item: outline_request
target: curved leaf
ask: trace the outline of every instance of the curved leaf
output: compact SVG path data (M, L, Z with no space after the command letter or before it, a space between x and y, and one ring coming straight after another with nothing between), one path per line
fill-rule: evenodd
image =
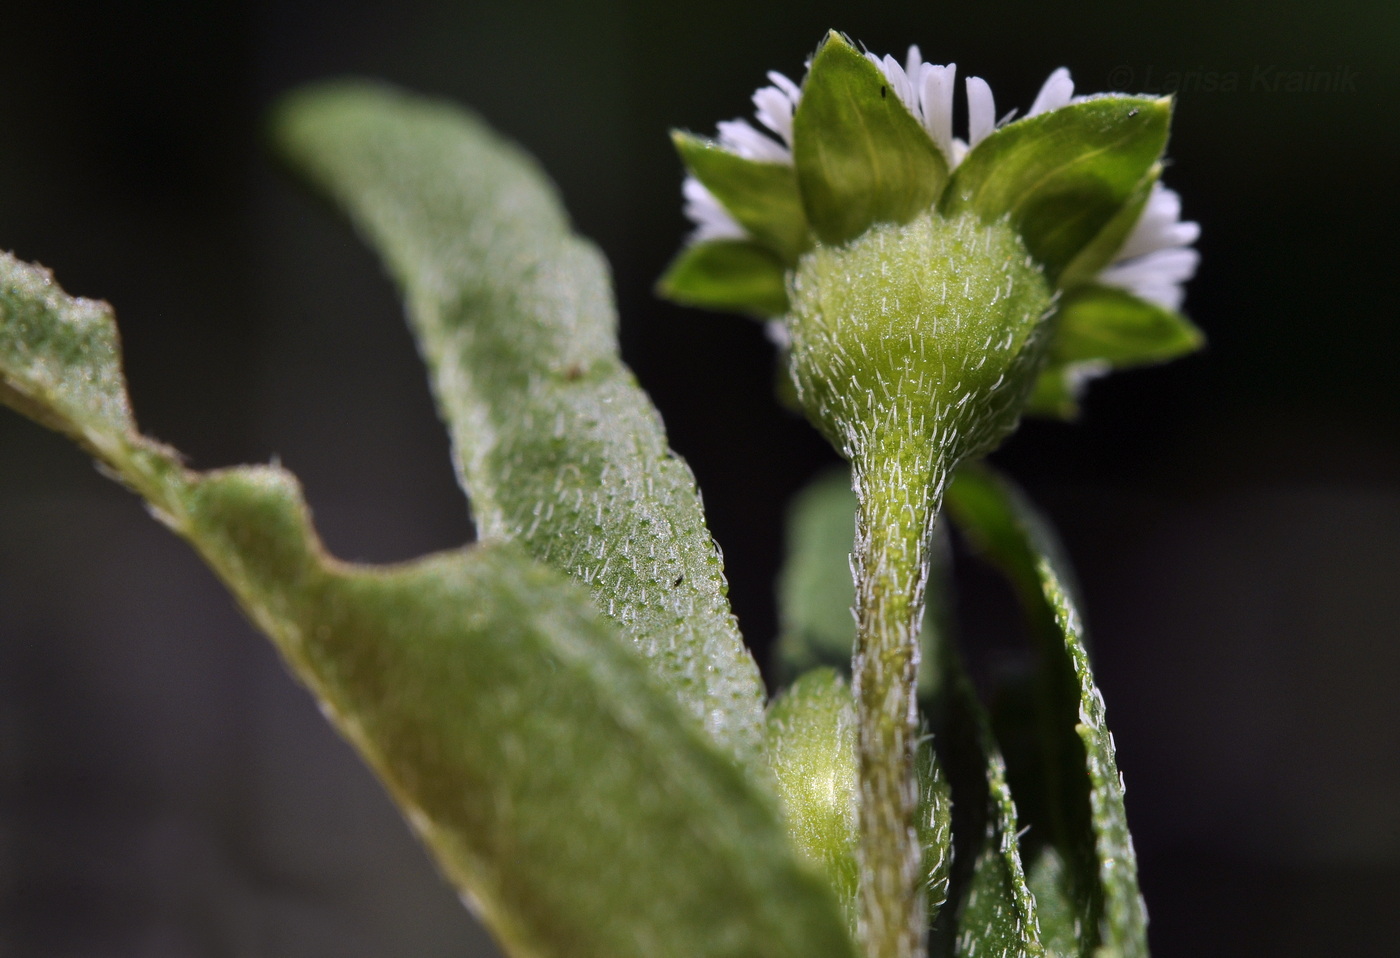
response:
M1038 918L1037 900L1028 883L1022 857L1017 807L1008 784L1006 764L987 717L961 664L949 646L944 655L950 674L950 710L954 737L962 741L966 750L976 755L983 770L985 803L981 836L956 915L956 934L952 952L959 958L1039 958L1045 954Z
M1136 857L1127 827L1123 784L1117 769L1113 739L1106 725L1104 699L1094 683L1066 562L1046 523L1010 483L984 468L961 470L950 487L947 500L951 514L976 547L1009 577L1026 609L1039 645L1038 692L1032 720L1041 740L1043 795L1038 796L1038 815L1064 871L1058 883L1072 900L1079 932L1078 955L1146 958L1146 911L1138 887Z
M785 263L792 264L810 244L807 224L794 168L788 164L756 161L742 157L706 139L677 131L672 133L672 140L687 168L720 202L729 213L761 244L776 252Z
M764 689L729 608L720 558L706 527L693 475L667 447L658 414L618 355L615 314L605 264L593 246L573 235L550 184L531 160L460 108L366 84L344 83L310 89L284 101L275 124L278 142L293 164L349 214L405 291L411 321L431 373L439 408L450 427L459 470L482 540L518 540L536 558L588 585L596 603L638 646L693 716L726 748L757 769Z
M939 206L947 215L972 210L989 222L1009 217L1033 256L1055 277L1113 220L1160 158L1166 144L1171 112L1171 99L1107 96L1094 98L1015 122L991 134L974 148L953 173Z
M147 498L156 515L197 549L320 700L329 718L377 771L443 868L513 954L540 958L769 955L855 957L833 896L791 850L769 797L699 730L612 623L598 614L584 590L509 543L491 543L398 566L375 568L341 563L326 555L315 536L294 478L278 468L254 467L200 474L183 469L174 453L135 432L121 372L115 327L106 304L68 298L45 272L0 253L0 400L77 439L113 473Z
M680 252L657 284L658 295L684 305L745 314L758 319L766 319L783 315L788 309L785 269L776 255L769 249L749 241L713 240L693 244Z
M859 52L843 37L833 30L813 57L793 120L793 155L804 204L812 229L823 242L834 244L851 240L876 222L904 223L931 206L948 180L947 162L926 131L895 94L880 69Z

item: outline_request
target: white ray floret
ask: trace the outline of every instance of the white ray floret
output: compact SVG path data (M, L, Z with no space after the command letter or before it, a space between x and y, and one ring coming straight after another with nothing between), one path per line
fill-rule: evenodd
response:
M1179 308L1184 297L1183 284L1193 277L1199 262L1199 253L1191 247L1199 237L1200 227L1196 222L1180 220L1181 205L1179 194L1157 182L1153 187L1142 214L1112 262L1098 276L1100 282L1125 289L1142 298L1174 310Z
M1053 71L1042 86L1027 114L1027 118L1062 108L1070 103L1073 97L1074 85L1067 68L1061 67Z
M749 234L745 230L724 207L708 188L693 176L687 176L683 185L684 213L696 226L689 239L693 243L725 239L747 239Z
M968 120L966 141L953 135L953 120L957 65L924 62L918 45L912 45L903 64L890 55L880 56L867 52L866 57L880 69L894 93L943 154L950 169L956 168L973 148L1015 117L1014 110L998 119L991 86L979 76L965 79ZM1182 285L1194 275L1200 256L1191 246L1199 236L1199 225L1180 219L1180 198L1175 192L1156 183L1138 221L1113 260L1096 278L1171 309L1179 308L1184 295ZM792 164L793 118L802 96L801 87L780 72L767 73L771 85L758 89L752 97L759 128L742 119L720 122L717 126L720 146L748 160ZM749 238L743 228L703 184L688 176L684 185L685 211L696 227L690 241ZM1090 97L1074 98L1074 83L1067 68L1053 70L1040 89L1025 117L1043 115Z

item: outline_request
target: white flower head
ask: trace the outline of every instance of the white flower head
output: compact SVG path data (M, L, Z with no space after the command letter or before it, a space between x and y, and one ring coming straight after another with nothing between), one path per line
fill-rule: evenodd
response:
M916 45L909 48L903 64L890 55L864 54L884 75L891 91L929 135L952 171L988 136L1015 119L1015 109L998 118L991 86L979 76L967 77L963 84L967 108L966 139L953 135L957 65L927 63ZM1193 276L1200 256L1192 247L1199 235L1199 224L1180 220L1180 196L1157 183L1123 246L1096 279L1173 310L1179 308L1184 295L1183 284ZM738 156L763 163L793 164L793 120L802 96L802 87L777 71L767 73L770 85L757 89L752 97L757 125L741 118L717 124L719 145ZM710 191L692 176L684 181L685 212L695 225L690 241L746 238L745 230ZM1076 102L1112 94L1076 97L1070 72L1062 66L1049 74L1024 118L1050 113Z

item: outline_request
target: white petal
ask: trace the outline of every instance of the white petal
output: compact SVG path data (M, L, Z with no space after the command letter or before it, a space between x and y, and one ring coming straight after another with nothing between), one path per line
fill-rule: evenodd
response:
M1067 68L1062 67L1053 71L1042 86L1026 117L1031 117L1067 106L1073 97L1074 85Z
M1180 222L1180 196L1174 191L1156 183L1139 219L1116 256L1115 261L1125 260L1163 249L1189 245L1195 242L1199 235L1199 225L1193 222Z
M781 350L787 350L791 345L791 337L784 321L779 319L775 319L767 322L764 327L767 339Z
M995 103L990 86L980 77L969 77L966 82L966 90L968 102L969 124L969 148L974 148L996 129Z
M785 75L776 71L769 71L766 76L772 84L782 91L789 100L794 108L799 104L801 97L801 88Z
M1157 303L1171 309L1178 309L1185 294L1181 285L1193 277L1199 262L1199 253L1194 249L1175 247L1156 251L1132 260L1111 266L1101 272L1098 278L1100 282L1125 289L1144 299Z
M683 183L683 194L685 201L684 212L696 226L690 238L691 243L721 239L747 239L747 233L709 190L693 176L688 176Z
M910 112L919 118L918 105L913 86L904 68L891 56L887 55L881 58L872 53L867 53L866 57L880 69L886 78L892 90Z
M740 119L731 121L721 121L717 126L721 145L740 156L758 161L791 164L792 160L791 152L784 146L751 126L747 121Z
M950 166L956 165L953 132L953 116L956 72L956 63L944 66L924 64L919 80L921 105L925 126L931 137L942 151Z
M916 83L920 73L921 69L924 64L920 49L917 44L911 44L907 51L905 67L906 74L911 83Z
M787 95L775 86L761 88L753 94L752 101L756 108L756 117L762 124L782 138L783 142L790 148L792 141L793 104Z

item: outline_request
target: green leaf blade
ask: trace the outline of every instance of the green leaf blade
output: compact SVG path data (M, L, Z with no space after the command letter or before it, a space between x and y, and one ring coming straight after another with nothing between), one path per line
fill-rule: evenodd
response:
M315 88L284 103L276 131L282 149L296 167L335 200L381 254L406 294L411 322L426 360L482 539L520 541L534 557L588 585L598 606L623 628L700 723L739 759L756 768L762 725L763 687L728 606L719 555L705 526L693 475L667 447L658 414L618 356L615 313L605 265L594 248L572 234L552 188L531 161L460 109L380 88L353 84Z
M673 143L690 173L716 197L724 207L760 244L769 248L790 266L810 244L807 224L795 170L791 165L747 159L725 149L715 142L678 131L672 134Z
M990 222L1007 216L1020 233L1032 255L1056 277L1112 221L1159 160L1166 144L1171 112L1171 100L1115 96L1090 99L1007 125L978 144L955 170L939 205L948 216L971 209Z
M1204 343L1204 336L1190 321L1178 313L1119 288L1100 284L1089 284L1067 291L1059 304L1056 331L1051 347L1050 363L1101 362L1119 368L1166 362L1198 350Z
M1047 524L1010 483L984 468L962 470L950 487L947 503L954 518L976 547L1011 580L1030 619L1040 650L1038 710L1034 721L1042 737L1044 794L1037 811L1046 825L1047 838L1064 869L1056 884L1072 899L1080 933L1077 952L1085 958L1103 954L1132 958L1147 958L1146 911L1138 886L1136 857L1127 824L1122 781L1117 769L1115 746L1107 727L1104 703L1092 675L1068 565Z
M715 240L695 243L680 252L657 284L658 295L681 304L720 311L741 313L760 320L778 317L787 312L786 273L781 261L770 249L748 241Z
M944 644L941 659L947 675L949 710L949 736L955 750L982 773L974 791L981 806L965 821L978 826L981 833L974 847L974 858L962 886L955 917L956 925L951 951L956 958L1040 958L1046 954L1040 931L1037 899L1030 886L1022 856L1018 810L1007 779L1006 763L987 716L957 651L949 644Z
M839 244L855 238L876 222L905 223L932 205L948 181L948 163L926 131L901 102L879 69L833 30L813 58L794 117L794 161L808 219L821 242Z
M397 566L378 568L340 563L323 552L294 478L279 468L253 467L200 474L183 469L175 454L133 431L109 308L63 295L42 272L0 253L0 399L85 442L114 474L143 494L163 520L196 547L325 707L328 717L378 772L438 861L512 953L525 958L764 955L855 957L832 894L789 847L769 795L702 731L614 623L600 615L584 588L531 558L517 543L494 542Z

